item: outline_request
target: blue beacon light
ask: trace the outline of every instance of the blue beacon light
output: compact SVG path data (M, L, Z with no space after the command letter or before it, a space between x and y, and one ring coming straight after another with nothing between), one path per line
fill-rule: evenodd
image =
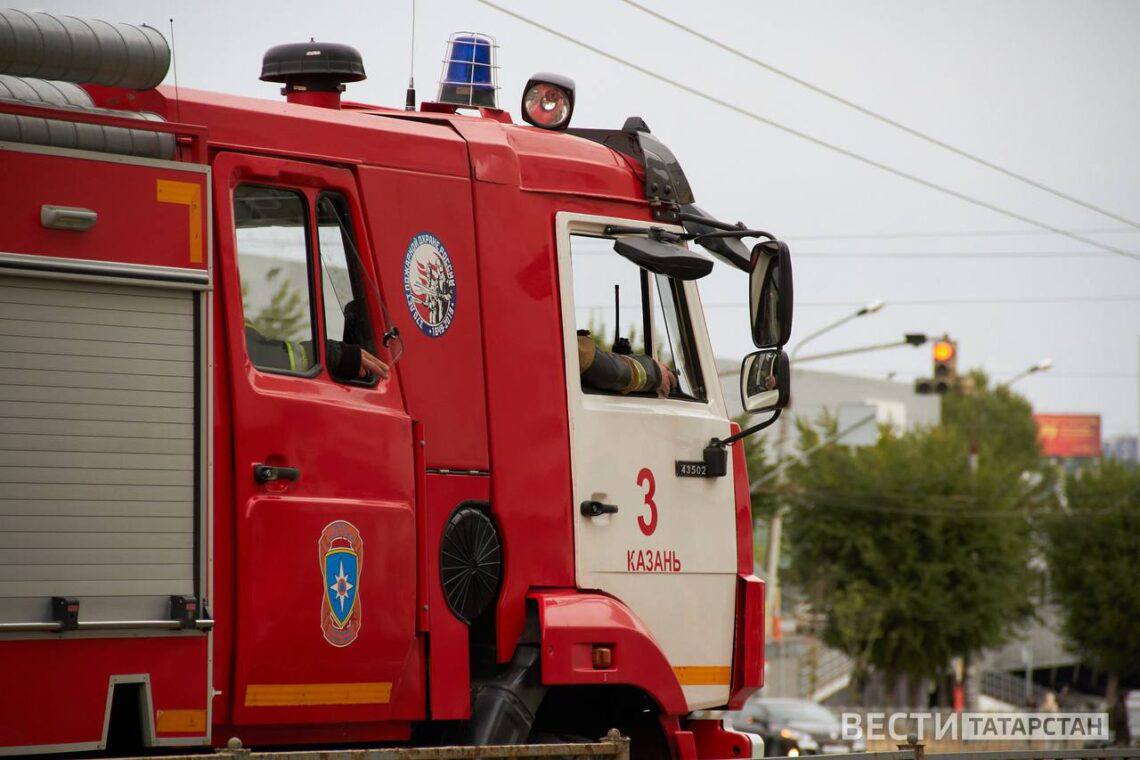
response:
M452 34L448 41L437 100L442 103L475 108L497 108L497 45L494 39L488 35L466 32Z

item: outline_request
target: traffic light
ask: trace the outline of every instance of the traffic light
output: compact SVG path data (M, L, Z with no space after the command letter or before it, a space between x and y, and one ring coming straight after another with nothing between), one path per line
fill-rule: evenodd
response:
M956 342L950 340L945 336L940 340L934 343L933 350L933 367L934 391L939 394L944 394L953 389L957 382L957 351Z
M932 377L926 378L920 378L915 381L915 392L921 395L935 393L941 395L955 389L958 385L957 364L957 343L945 335L934 343L932 351L933 365Z

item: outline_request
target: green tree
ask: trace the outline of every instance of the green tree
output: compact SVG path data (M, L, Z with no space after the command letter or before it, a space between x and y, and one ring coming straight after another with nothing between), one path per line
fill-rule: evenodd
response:
M307 303L302 292L290 282L289 278L283 278L271 295L269 302L251 314L251 307L248 301L248 288L244 282L242 286L243 308L246 315L246 322L267 338L276 340L293 341L309 339L309 316L306 311ZM265 282L270 283L277 279L281 272L280 267L273 267L265 273Z
M1110 674L1110 691L1114 693L1119 679L1140 681L1140 637L1135 629L1140 616L1140 573L1136 567L1140 557L1140 470L1109 459L1076 473L1067 483L1068 511L1059 510L1046 521L1047 555L1053 595L1063 608L1063 632L1073 648L1097 667Z
M803 589L824 621L823 640L856 660L856 681L873 667L893 685L903 675L912 684L945 674L951 659L1000 644L1032 613L1030 571L1031 530L1024 508L1025 490L1020 474L996 457L971 468L968 441L953 427L925 429L897 435L885 427L876 445L860 448L832 445L823 447L808 461L790 466L786 502L790 508L785 523L791 562L789 579ZM800 421L800 448L805 451L836 432L835 419L824 419L821 433Z
M942 425L959 430L969 444L977 444L979 456L995 461L1001 461L1018 470L1037 470L1041 464L1038 446L1036 425L1032 417L1032 408L1028 400L1005 385L991 386L985 372L975 368L964 377L962 392L951 393L942 397Z
M764 482L759 491L753 493L751 501L753 520L770 520L779 504L774 491L774 471L777 466L773 456L769 456L769 438L759 435L753 435L743 439L749 483ZM744 414L734 420L744 429L762 417L753 418L753 415Z

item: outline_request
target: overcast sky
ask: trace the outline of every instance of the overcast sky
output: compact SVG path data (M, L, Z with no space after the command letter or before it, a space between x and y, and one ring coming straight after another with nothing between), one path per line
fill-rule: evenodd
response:
M1039 412L1100 412L1106 435L1137 432L1140 360L1140 262L1109 254L925 188L755 121L577 47L473 0L418 0L414 70L421 98L433 96L447 35L463 29L493 34L500 44L502 103L516 116L524 80L535 71L557 71L577 81L576 126L619 127L627 115L639 114L682 160L700 206L726 220L743 220L787 239L795 256L797 311L793 342L875 297L888 301L885 309L820 338L807 353L884 342L908 332L949 333L959 340L960 367L981 366L1001 380L1048 356L1055 367L1018 383ZM777 67L972 153L1134 221L1140 221L1140 3L1121 1L925 2L644 2L661 12ZM1140 253L1140 231L970 163L715 49L617 0L548 3L494 0L505 7L747 110L990 203L1131 251ZM400 106L409 69L411 1L337 2L39 1L14 6L151 24L168 33L168 19L174 16L180 85L276 99L279 86L258 82L261 53L274 43L315 39L350 43L362 51L369 79L348 89L350 99ZM739 356L749 349L743 276L719 270L700 284L715 347L719 355ZM906 348L818 363L816 368L907 380L929 372L929 350ZM1055 299L1048 303L965 303L996 299ZM1013 258L1012 253L1051 254Z

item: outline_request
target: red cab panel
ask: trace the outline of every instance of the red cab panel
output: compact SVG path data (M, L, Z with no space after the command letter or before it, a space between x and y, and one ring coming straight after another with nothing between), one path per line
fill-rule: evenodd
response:
M64 258L196 269L207 269L208 175L204 166L155 161L126 160L87 154L82 158L6 148L0 151L0 208L4 209L5 223L0 231L0 249L6 253L31 254Z
M403 376L416 378L403 386L410 415L425 424L426 464L429 469L489 470L483 363L483 327L470 181L465 178L359 166L362 199L367 209L383 295L406 348L399 369Z

